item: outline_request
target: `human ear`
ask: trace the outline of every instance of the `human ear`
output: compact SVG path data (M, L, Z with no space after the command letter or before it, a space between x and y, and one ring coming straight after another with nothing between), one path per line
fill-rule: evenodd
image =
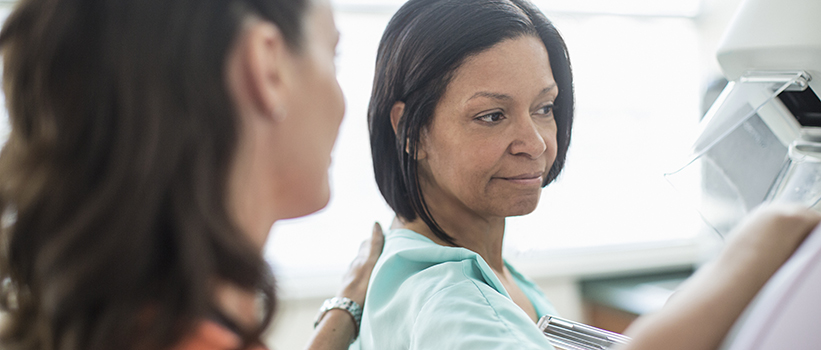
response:
M391 123L395 134L397 133L398 124L400 120L404 113L405 103L401 101L396 101L391 109L390 114Z
M286 86L283 73L287 68L288 47L280 30L272 23L259 20L249 25L244 40L240 43L242 74L250 101L262 115L274 121L282 120L285 116L286 104Z
M397 131L399 123L404 113L405 103L401 101L396 101L392 107L390 113L390 117L393 130L396 136L398 137ZM417 153L415 159L419 160L425 158L426 154L421 145L421 141L417 148ZM408 141L406 138L405 154L410 152L409 147L410 146Z

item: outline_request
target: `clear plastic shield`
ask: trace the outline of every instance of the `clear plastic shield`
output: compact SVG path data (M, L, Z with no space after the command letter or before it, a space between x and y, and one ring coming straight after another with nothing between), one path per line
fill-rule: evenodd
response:
M788 162L785 166L781 178L776 181L777 186L772 193L772 200L778 202L797 203L811 208L820 209L819 203L821 199L821 143L808 140L803 137L790 145L788 153ZM811 128L815 131L821 131L817 128ZM802 132L802 137L806 134Z
M686 201L694 205L708 225L724 236L753 208L764 201L773 198L779 180L783 178L789 167L788 146L797 135L799 126L776 97L785 90L806 84L803 74L781 75L776 79L755 77L729 83L702 121L701 131L693 147L691 155L678 170L664 175ZM790 125L794 123L794 134L785 131Z

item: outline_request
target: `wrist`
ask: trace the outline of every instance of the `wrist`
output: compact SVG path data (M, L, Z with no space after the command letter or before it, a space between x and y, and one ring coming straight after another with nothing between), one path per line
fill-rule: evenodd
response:
M335 297L342 298L346 298L352 300L360 306L364 306L364 302L366 294L365 289L367 286L364 288L348 287L339 292Z
M357 329L351 320L351 318L346 311L339 309L332 309L327 311L323 318L320 321L316 328L317 334L332 334L336 339L340 339L339 343L341 344L343 340L347 340L347 344L351 344L357 337Z
M352 340L358 336L360 321L361 323L362 308L358 303L348 298L342 297L336 297L325 300L318 313L314 325L315 329L327 317L339 318L342 314L342 313L347 314L348 322L353 328L353 335Z

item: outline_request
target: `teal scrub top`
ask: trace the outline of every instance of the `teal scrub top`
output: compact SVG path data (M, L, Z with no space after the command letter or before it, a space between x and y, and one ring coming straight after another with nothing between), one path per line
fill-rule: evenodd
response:
M464 248L440 246L429 239L411 230L400 229L387 232L383 252L372 274L364 307L359 338L350 346L351 350L434 349L469 349L473 350L494 349L553 349L545 337L526 313L513 302L497 277L483 258L476 253ZM557 315L556 310L534 283L516 271L512 266L505 262L517 284L533 305L539 318L546 314Z

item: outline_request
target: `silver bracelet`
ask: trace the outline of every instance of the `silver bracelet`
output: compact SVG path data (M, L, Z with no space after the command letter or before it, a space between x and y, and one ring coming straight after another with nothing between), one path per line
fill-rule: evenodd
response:
M314 327L315 329L322 319L329 310L335 309L339 309L347 311L353 319L355 326L355 330L354 339L358 336L362 313L362 308L354 301L345 297L333 297L335 298L326 299L323 303L315 320Z

